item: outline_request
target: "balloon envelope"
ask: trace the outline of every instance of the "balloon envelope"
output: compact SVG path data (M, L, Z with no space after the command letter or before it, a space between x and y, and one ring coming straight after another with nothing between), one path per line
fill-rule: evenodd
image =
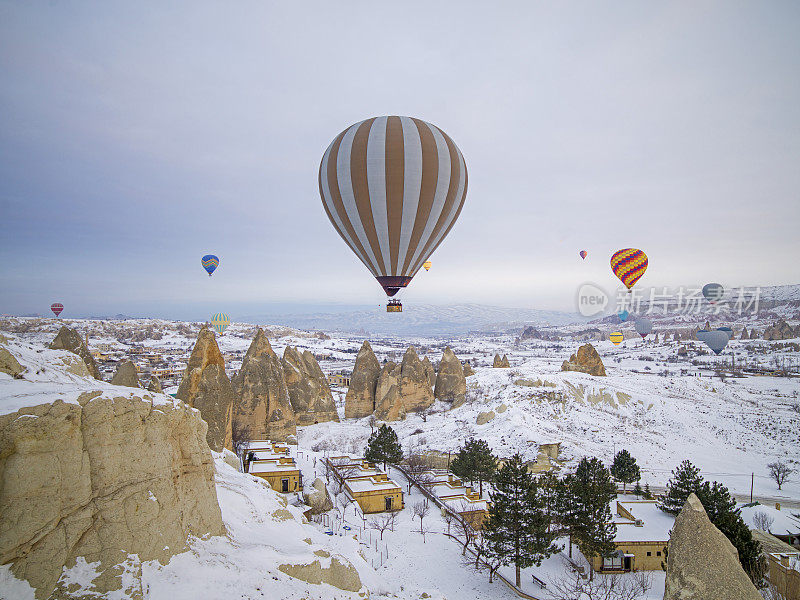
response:
M697 331L695 336L697 340L704 341L706 337L707 334L711 331L706 329L702 329Z
M435 126L419 119L402 116L383 116L365 120L348 127L333 140L323 155L319 171L319 188L324 210L337 232L378 281L389 297L407 285L439 245L457 220L465 200L467 188L467 171L462 153L449 136Z
M50 308L53 313L54 313L57 318L63 310L64 309L63 304L59 303L53 303Z
M423 266L427 273L428 270L429 271L432 265L432 263L430 260L423 262Z
M733 330L729 327L721 327L716 329L718 330L716 331L721 331L726 333L731 340L733 337Z
M724 350L730 339L727 333L723 331L716 330L714 331L710 331L705 334L702 340L708 347L718 355Z
M201 262L203 267L207 272L210 277L219 265L219 258L215 255L208 254L202 257Z
M212 314L211 323L214 329L220 334L221 334L226 330L230 323L230 318L228 314L224 313L217 313L213 315Z
M722 285L718 283L710 283L705 285L702 289L702 293L705 298L712 304L716 303L723 297L724 289Z
M585 259L588 254L587 251L583 250L578 254L580 255L582 259Z
M610 263L613 272L629 290L644 274L648 265L648 259L646 255L642 250L631 248L627 248L618 251L612 255Z
M610 342L611 341L614 345L618 345L623 341L624 337L622 333L620 332L614 332L609 335Z
M645 318L638 318L635 323L635 330L639 333L643 339L650 333L651 333L653 328L652 323L649 319Z
M619 320L623 322L627 321L627 320L629 316L629 312L626 310L624 310L618 313Z

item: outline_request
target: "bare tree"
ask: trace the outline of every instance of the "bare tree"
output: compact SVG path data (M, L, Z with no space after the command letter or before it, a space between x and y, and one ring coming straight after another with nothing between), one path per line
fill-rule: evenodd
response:
M769 530L775 519L763 511L758 511L753 514L753 524L756 528L769 533Z
M778 489L781 490L781 487L785 480L794 470L787 464L781 461L777 461L767 465L770 475L775 481L778 486Z
M552 578L548 584L548 590L553 600L637 600L645 598L652 584L652 575L645 571L638 571L630 574L620 575L608 575L585 581L579 572Z
M408 490L410 494L412 484L416 482L421 473L427 470L427 460L420 454L412 453L406 458L405 463L406 470L408 474Z
M462 544L462 554L465 554L469 546L476 538L476 532L471 523L466 519L459 517L453 517L453 525L456 532L455 535ZM453 509L456 513L461 512L458 506Z
M352 501L345 493L339 493L337 497L337 503L342 510L342 517L344 517L347 507Z
M419 501L412 506L412 518L420 518L420 532L424 534L423 525L423 519L429 514L430 510L429 504L425 501Z
M389 513L384 513L379 516L371 518L369 521L369 528L374 530L379 531L381 541L384 533L388 530L394 531L397 512L391 512Z
M242 452L251 438L251 429L247 424L237 419L233 419L232 428L232 447L237 456L242 456Z

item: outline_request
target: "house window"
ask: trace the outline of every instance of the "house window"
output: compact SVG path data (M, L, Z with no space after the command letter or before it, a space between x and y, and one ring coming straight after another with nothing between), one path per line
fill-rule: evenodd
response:
M281 482L282 486L282 490L281 491L285 493L289 491L289 480L287 479L282 479Z
M652 554L652 552L650 551L649 552L648 550L647 555L649 558Z
M392 506L393 498L390 496L386 496L385 499L385 510L390 511L388 510L392 510Z
M657 551L656 554L659 558L661 555L661 551Z
M603 569L616 570L622 569L622 558L619 553L611 557L603 559Z

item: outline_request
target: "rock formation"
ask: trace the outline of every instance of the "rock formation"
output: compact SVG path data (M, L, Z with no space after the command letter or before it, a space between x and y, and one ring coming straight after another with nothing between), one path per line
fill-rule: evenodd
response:
M129 387L140 388L141 386L138 377L138 373L136 367L133 362L129 360L125 360L118 365L117 369L110 382L111 384Z
M751 340L756 339L758 339L758 332L753 328L750 333L750 338Z
M576 354L571 355L570 360L562 363L561 371L574 371L586 373L596 376L606 376L605 368L599 355L593 346L587 343L579 348Z
M487 411L485 412L480 412L476 419L476 425L483 425L494 419L496 415L494 411Z
M450 403L453 409L464 404L466 393L466 382L464 372L461 363L449 346L444 350L442 358L439 364L439 370L435 382L434 396L437 400L441 400Z
M234 393L225 370L224 360L219 349L213 332L205 325L200 331L179 387L176 397L199 410L203 419L208 424L207 441L212 450L219 452L224 447L230 448L232 435L232 412Z
M376 391L376 402L375 417L380 420L389 421L404 419L407 412L419 412L431 406L434 400L434 395L430 385L427 373L413 346L407 348L400 366L388 361L380 374Z
M782 319L765 329L763 336L763 340L771 340L773 341L791 339L797 336L793 328L784 320Z
M375 409L376 399L375 395L378 378L381 370L380 365L368 341L365 340L356 358L355 365L350 380L350 384L345 399L345 418L360 418L371 415Z
M468 377L475 374L475 372L471 366L469 362L465 362L463 366L463 372L465 377Z
M187 537L225 534L216 494L212 456L206 441L206 426L199 414L180 403L166 402L155 404L146 398L122 398L96 391L81 394L75 402L54 401L0 416L0 509L3 525L0 529L0 564L11 564L11 571L36 589L36 598L68 598L65 581L59 581L64 567L71 568L80 556L90 563L99 562L100 575L93 581L98 596L123 587L120 565L133 553L141 560L169 561L170 557L187 549Z
M148 384L147 389L149 391L157 393L163 393L163 391L160 380L156 375L152 375Z
M701 503L695 495L691 494L675 521L668 546L666 578L664 600L763 600L740 564L737 551L727 538L711 523Z
M84 362L89 372L95 379L102 380L99 369L92 355L78 332L70 329L66 326L62 326L57 335L49 347L55 350L66 350L79 356Z
M328 492L323 479L317 478L309 488L304 489L303 495L305 503L312 508L311 514L319 514L327 512L335 507Z
M400 367L391 361L387 361L380 372L376 388L376 402L374 414L376 419L384 421L397 421L405 418L406 412L400 392L400 388L399 377Z
M3 347L0 347L0 371L16 378L20 376L25 370L16 359L13 354Z
M285 380L288 389L291 405L295 413L296 424L301 426L330 421L339 421L339 417L327 379L313 355L307 350L300 354L297 349L287 346L284 353L282 362Z
M428 378L429 383L432 388L434 387L436 383L437 375L432 363L430 361L427 356L422 360L423 368Z
M312 584L319 584L324 583L345 591L356 592L361 589L362 585L358 572L344 557L331 556L327 551L319 550L314 553L321 557L330 566L322 566L320 560L316 560L309 564L300 565L286 564L279 565L279 570L293 577Z
M744 327L741 333L740 338L742 340L749 340L749 335L746 327Z
M497 353L494 358L493 365L494 368L509 368L510 364L506 355L501 356Z
M286 441L287 437L296 434L296 421L285 379L283 365L273 350L267 337L262 329L258 328L244 359L241 368L233 377L231 382L235 397L232 414L233 423L232 430L250 439L269 439L277 441Z

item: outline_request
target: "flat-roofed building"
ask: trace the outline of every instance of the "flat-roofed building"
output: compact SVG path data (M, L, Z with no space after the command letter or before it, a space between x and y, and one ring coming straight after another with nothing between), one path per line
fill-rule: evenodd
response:
M255 440L246 443L244 451L244 465L245 471L252 475L266 480L274 490L283 493L288 493L302 490L302 474L290 453L288 445L267 440Z
M403 506L403 492L400 486L393 481L377 466L361 458L356 458L345 455L327 457L325 461L326 470L341 486L346 495L358 504L364 514L401 510Z
M424 472L423 477L426 481L426 485L431 492L451 510L455 512L471 525L473 529L477 530L481 529L484 521L488 514L489 502L480 498L480 494L471 487L464 484L461 479L446 471L437 470Z

